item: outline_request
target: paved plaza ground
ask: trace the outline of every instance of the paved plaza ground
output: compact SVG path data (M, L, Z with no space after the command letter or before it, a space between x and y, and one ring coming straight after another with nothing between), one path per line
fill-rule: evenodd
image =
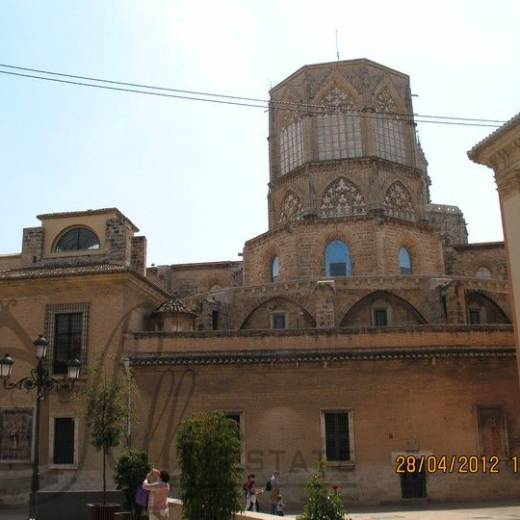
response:
M520 500L512 502L505 502L473 504L462 504L458 505L454 504L446 505L426 506L420 510L411 510L398 507L379 508L372 511L362 511L354 512L349 515L353 520L468 520L520 520Z
M512 502L501 502L474 504L424 506L424 508L413 510L408 509L404 510L400 506L373 509L357 510L348 515L353 520L520 520L520 500ZM26 520L27 516L26 508L18 510L10 510L0 509L0 520ZM296 519L296 514L284 517L292 520ZM267 519L276 517L269 515L261 515ZM59 520L69 520L60 518Z

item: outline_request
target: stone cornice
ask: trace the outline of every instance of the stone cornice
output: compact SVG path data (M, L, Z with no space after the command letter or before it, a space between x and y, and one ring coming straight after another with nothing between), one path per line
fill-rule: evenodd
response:
M390 349L357 349L324 351L308 350L252 351L224 351L218 352L202 351L186 353L165 353L129 354L130 363L132 367L170 366L188 366L270 364L331 363L350 361L368 361L419 360L445 358L515 358L515 347L475 348L474 347L454 347L442 347L423 349L394 348Z
M496 170L495 178L497 185L498 190L502 199L506 199L515 194L520 192L520 158L519 160L519 168L511 172L507 173L501 173Z
M169 294L150 280L133 270L128 266L113 264L95 264L91 265L75 266L67 267L63 266L59 267L52 266L4 271L0 271L0 284L14 284L27 283L28 281L41 282L55 279L58 281L74 278L87 277L92 281L101 277L108 277L126 279L130 280L131 284L164 299L168 298Z
M381 168L385 168L389 171L403 173L409 176L420 177L422 174L421 170L415 167L408 165L387 160L377 156L360 157L337 159L325 161L308 161L297 167L286 174L272 180L268 184L268 188L275 189L290 183L291 181L300 177L306 177L309 173L314 174L318 174L323 171L329 172L334 171L344 176L348 176L349 172L345 170L346 166L352 170L367 170L376 165Z
M132 228L134 232L138 232L139 230L132 222L129 218L124 215L119 209L114 207L115 208L104 208L92 210L77 211L56 213L41 214L36 216L38 219L43 221L44 220L75 217L85 217L102 214L110 214L112 213L125 220L129 223Z
M520 148L520 113L519 113L474 146L468 153L468 157L473 161L477 163L486 165L494 168L491 163L495 162L495 157L500 162L507 159L510 151Z
M240 337L247 338L304 337L344 337L360 335L391 335L416 334L434 332L455 334L459 333L470 334L474 332L481 333L489 333L500 332L513 333L513 326L509 324L483 325L444 324L430 324L393 327L355 327L320 329L313 328L303 329L257 329L240 329L195 331L165 332L144 331L128 333L128 337L137 340L146 338L161 339L174 338L178 339L187 338L204 339L219 338L233 338Z

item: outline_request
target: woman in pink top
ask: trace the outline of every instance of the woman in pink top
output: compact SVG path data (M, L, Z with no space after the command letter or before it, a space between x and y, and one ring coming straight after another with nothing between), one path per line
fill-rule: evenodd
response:
M152 469L143 483L143 488L150 492L148 503L149 520L167 520L169 516L168 498L170 490L169 481L171 476L165 471L160 471L156 469Z

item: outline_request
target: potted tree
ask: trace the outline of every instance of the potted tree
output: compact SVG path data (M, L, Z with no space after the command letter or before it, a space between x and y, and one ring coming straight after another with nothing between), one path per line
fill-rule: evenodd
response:
M104 373L100 375L99 370L92 373L86 391L86 421L91 445L98 451L102 451L103 499L102 504L87 504L89 520L113 520L114 513L119 510L119 504L108 504L106 500L106 461L111 449L119 445L122 437L127 414L125 398L124 384L119 376L113 374L108 380Z
M182 422L177 435L177 448L178 460L181 471L180 489L183 502L183 517L187 520L233 520L236 512L241 511L241 471L239 466L240 454L240 432L236 422L219 413L204 413Z
M121 454L117 462L115 470L115 481L119 488L122 489L125 497L124 508L127 513L115 513L120 520L138 518L141 512L141 507L135 503L135 498L138 488L140 487L151 468L146 453L138 450L127 450Z

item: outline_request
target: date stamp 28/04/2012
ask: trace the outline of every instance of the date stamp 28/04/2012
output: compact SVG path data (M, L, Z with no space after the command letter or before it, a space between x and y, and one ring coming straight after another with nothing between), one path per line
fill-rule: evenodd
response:
M504 466L508 467L514 473L520 472L520 456L514 456L506 458L493 455L489 456L463 455L442 455L438 456L432 455L424 456L402 455L395 458L395 471L399 474L421 472L432 473L445 473L474 474L478 473L487 474L499 474L504 468Z

